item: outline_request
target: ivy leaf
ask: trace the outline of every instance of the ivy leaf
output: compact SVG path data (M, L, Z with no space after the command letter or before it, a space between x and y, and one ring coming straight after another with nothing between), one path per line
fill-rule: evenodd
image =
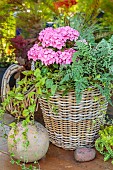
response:
M12 97L16 96L15 95L15 94L13 91L9 91L8 94L9 95Z
M22 126L25 127L28 125L28 122L25 120L22 121Z
M47 74L48 70L49 69L45 67L41 69L42 76L43 74L45 76Z
M26 117L27 115L28 117L29 113L28 109L24 109L22 115Z
M18 165L20 165L20 160L17 160L16 163Z
M13 128L16 126L16 123L14 122L9 125L9 126Z
M28 108L29 111L33 113L35 110L36 104L32 104L34 105L30 105Z
M11 160L11 164L14 164L15 162L12 158Z
M10 152L10 156L13 157L16 155L12 152L11 154Z
M12 135L8 136L12 139L14 139L15 135L14 134Z
M113 65L111 65L110 68L110 73L113 74Z

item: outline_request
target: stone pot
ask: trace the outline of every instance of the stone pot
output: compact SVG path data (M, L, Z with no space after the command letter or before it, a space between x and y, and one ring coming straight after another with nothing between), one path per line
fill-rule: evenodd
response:
M41 159L47 152L49 145L49 137L47 131L44 126L37 122L35 122L35 125L27 125L28 130L27 134L28 142L29 140L29 145L27 149L23 146L23 144L25 141L22 134L25 130L26 129L22 127L22 123L21 122L17 124L17 134L15 136L15 140L19 142L15 143L14 142L14 138L10 137L14 134L14 129L11 129L8 136L8 149L10 153L13 152L14 154L14 158L22 161L23 162L33 162Z

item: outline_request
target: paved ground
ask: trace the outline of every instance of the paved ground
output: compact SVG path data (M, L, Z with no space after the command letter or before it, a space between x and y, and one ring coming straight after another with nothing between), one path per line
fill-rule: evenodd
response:
M74 159L74 151L67 151L63 149L57 147L51 144L50 145L49 149L45 157L39 161L40 169L43 170L113 170L113 165L111 164L111 160L107 162L104 162L103 160L103 156L101 155L97 152L96 157L93 161L82 163L76 162ZM0 150L3 152L0 152L0 170L21 170L21 168L20 167L16 165L12 165L10 162L10 160L9 156L7 152L7 140L2 138L3 129L1 127L0 129ZM7 124L13 121L13 119L7 115L5 119ZM109 112L111 116L112 114L113 108L109 106L108 111ZM43 120L39 117L36 119L39 119L39 122ZM6 125L7 134L9 130L7 126ZM38 168L38 165L37 166Z

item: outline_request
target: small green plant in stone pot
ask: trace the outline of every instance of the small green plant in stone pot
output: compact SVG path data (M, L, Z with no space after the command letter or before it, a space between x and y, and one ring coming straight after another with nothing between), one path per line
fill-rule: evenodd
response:
M11 129L8 135L8 150L10 154L11 162L12 164L16 163L14 164L20 165L21 169L24 170L39 170L40 168L38 161L39 160L47 153L49 145L49 137L47 131L44 127L44 126L34 120L34 114L37 109L37 96L34 87L30 88L30 78L26 77L30 74L25 71L23 73L25 78L18 82L18 86L9 91L7 96L4 100L1 105L0 112L0 119L4 124L3 119L4 121L4 115L8 106L10 109L10 114L14 116L15 117L15 121L14 122L10 124ZM25 165L28 163L33 163L29 165Z

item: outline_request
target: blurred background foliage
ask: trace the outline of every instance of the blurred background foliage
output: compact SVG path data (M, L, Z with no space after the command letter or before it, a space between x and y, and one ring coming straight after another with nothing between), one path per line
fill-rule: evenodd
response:
M68 0L4 0L0 1L0 63L6 61L10 62L10 61L14 62L15 58L13 51L10 47L10 39L20 34L26 39L36 38L38 34L42 29L46 27L46 23L49 22L53 22L57 24L58 24L59 20L63 24L63 19L67 17L69 21L70 19L70 15L76 17L72 20L76 22L78 18L78 24L74 23L74 24L75 29L77 24L79 25L78 29L86 28L87 26L87 30L93 26L91 25L99 25L99 29L102 30L96 34L94 34L94 38L100 39L104 37L105 38L109 37L113 32L113 18L112 14L113 10L113 0L77 0L77 4L71 6L68 10L63 5L61 8L57 9L55 7L55 3L57 3L63 1L64 3ZM81 16L83 17L83 21L81 23Z

